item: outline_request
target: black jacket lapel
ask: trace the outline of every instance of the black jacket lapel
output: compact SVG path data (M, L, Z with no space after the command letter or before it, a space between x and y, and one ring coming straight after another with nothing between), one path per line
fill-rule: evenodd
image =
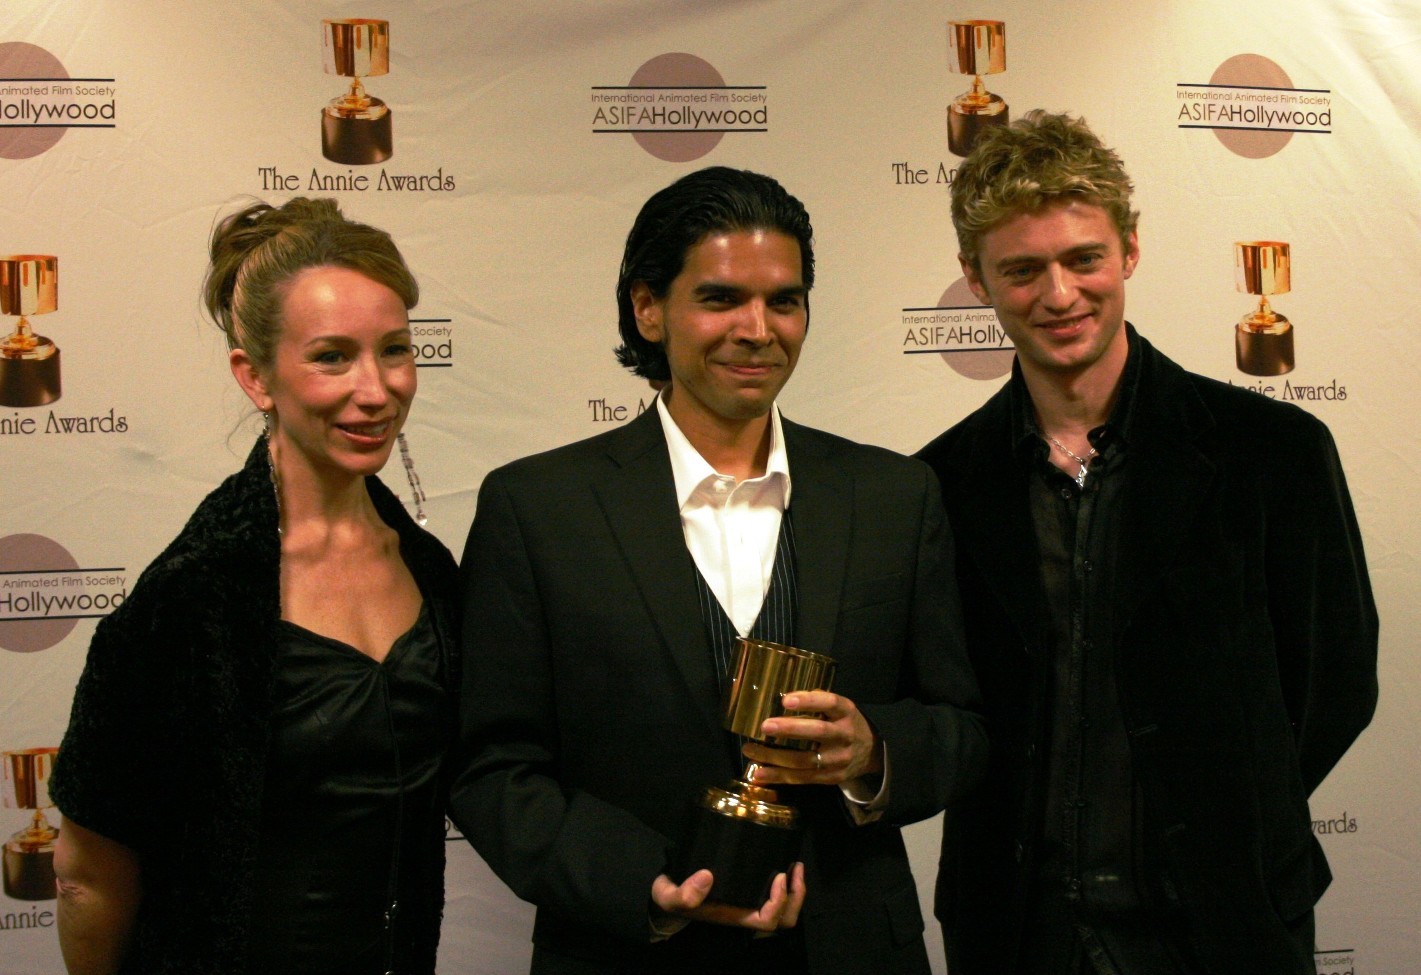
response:
M954 465L960 479L943 487L955 495L947 505L948 510L963 513L952 525L960 558L970 560L977 568L985 584L1005 610L1029 651L1037 651L1047 644L1046 601L1041 578L1039 550L1029 514L1028 482L1019 469L1012 440L1008 389L1004 389L987 403L985 421L976 436L962 447L968 453L961 465Z
M719 729L719 689L694 582L694 564L684 541L668 452L657 412L651 408L621 429L625 435L610 440L608 453L613 469L593 486L612 531L666 649L684 679L689 696L705 721Z
M1118 574L1121 589L1116 632L1123 633L1143 597L1156 586L1162 573L1176 561L1180 547L1187 538L1216 471L1213 462L1200 451L1198 440L1215 422L1182 370L1162 357L1144 338L1136 336L1142 358L1133 426L1130 431L1127 462L1129 483L1122 514Z
M803 649L823 653L832 653L854 516L854 485L851 477L833 465L827 442L814 436L812 431L786 420L782 420L792 482L791 507L797 557L796 580L799 596L799 615L796 640Z

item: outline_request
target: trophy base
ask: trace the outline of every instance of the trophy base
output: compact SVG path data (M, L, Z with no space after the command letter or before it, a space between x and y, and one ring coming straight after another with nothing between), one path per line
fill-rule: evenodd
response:
M31 902L57 899L56 878L53 864L54 856L52 845L48 850L29 851L14 848L14 844L6 844L3 856L3 888L5 895L13 899Z
M1254 331L1241 323L1236 329L1236 367L1245 374L1255 376L1276 376L1291 372L1295 366L1294 341L1293 328L1286 318L1277 315L1277 321L1265 331Z
M801 831L791 807L768 803L760 804L781 822L767 821L709 806L713 794L728 795L721 790L709 789L705 799L696 804L687 838L678 850L670 876L679 884L699 869L710 869L714 878L709 900L750 909L761 907L768 898L775 875L789 871L799 854ZM792 825L782 825L783 820L790 820Z
M322 108L322 152L324 157L334 162L350 165L369 165L385 161L393 155L392 112L387 110L378 119L335 117Z
M965 114L956 110L954 106L949 106L947 113L948 141L950 150L955 156L966 157L981 134L990 128L1009 125L1009 111L1004 103L997 101L1001 109L993 114Z
M13 407L32 407L46 405L61 398L60 354L57 348L52 355L42 359L10 358L0 354L0 406Z

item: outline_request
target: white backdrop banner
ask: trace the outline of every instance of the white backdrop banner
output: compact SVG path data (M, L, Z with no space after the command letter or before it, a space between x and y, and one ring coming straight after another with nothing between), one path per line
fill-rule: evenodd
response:
M227 369L220 333L200 319L198 293L212 223L247 197L335 196L350 215L391 231L420 279L424 299L414 313L421 383L409 434L435 532L458 554L484 473L508 460L608 429L648 407L651 389L616 366L615 282L623 239L639 206L653 191L701 165L724 164L772 173L810 208L820 263L813 330L781 405L794 420L911 452L979 404L1004 380L1011 352L990 308L978 307L960 278L946 195L958 157L948 107L974 83L948 51L949 22L978 18L1004 24L1005 60L981 80L1012 118L1036 106L1082 114L1121 155L1137 184L1142 262L1130 284L1129 319L1185 367L1312 410L1334 430L1350 478L1383 622L1380 708L1373 725L1311 800L1315 825L1337 878L1319 907L1319 974L1392 975L1421 971L1421 782L1406 763L1421 752L1421 658L1404 650L1421 642L1421 523L1407 503L1421 452L1414 408L1421 334L1410 322L1421 302L1421 11L1412 0L1099 0L1067 7L1026 0L859 2L848 0L548 0L535 4L484 2L8 0L0 8L0 254L39 278L2 309L0 335L14 345L22 317L58 351L9 369L0 390L0 748L33 770L52 760L95 621L113 609L205 493L239 464L256 426ZM527 968L532 911L510 895L459 837L453 834L441 972L506 974ZM389 70L364 82L392 110L387 137L323 142L322 109L349 81L324 70L322 18L387 19ZM1274 375L1235 357L1235 325L1260 299L1235 287L1236 242L1288 244L1291 290L1266 296L1294 325L1294 368ZM19 873L0 895L0 969L13 975L59 972L52 890ZM6 781L0 835L28 830L45 798ZM940 822L908 831L921 891L929 902Z

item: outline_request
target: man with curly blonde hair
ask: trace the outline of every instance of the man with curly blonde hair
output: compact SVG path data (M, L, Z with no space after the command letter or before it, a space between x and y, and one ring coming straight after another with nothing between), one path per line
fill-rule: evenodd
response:
M951 206L963 272L975 296L992 306L1017 352L1011 379L995 397L919 452L938 474L956 543L955 559L969 651L982 691L992 747L988 777L946 824L936 905L954 975L1312 975L1314 905L1331 876L1310 828L1308 798L1372 717L1376 699L1376 618L1358 529L1335 446L1324 424L1295 406L1186 372L1159 352L1125 321L1125 284L1138 267L1140 247L1130 181L1119 159L1079 118L1036 112L984 136L954 177Z

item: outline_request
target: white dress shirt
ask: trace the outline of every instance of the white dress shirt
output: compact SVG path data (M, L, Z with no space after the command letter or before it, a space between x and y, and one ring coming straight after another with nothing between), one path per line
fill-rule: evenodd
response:
M685 542L701 574L740 636L748 636L759 614L772 577L782 517L790 502L791 482L779 411L772 405L770 451L764 475L738 482L733 476L716 472L682 433L659 396L656 403L668 447Z
M685 541L696 565L740 636L748 636L760 611L772 577L782 517L790 502L791 480L778 404L771 407L771 443L764 475L738 482L733 476L716 472L682 433L659 395L656 404L668 448ZM875 783L858 778L842 782L840 788L854 821L863 825L878 818L887 802L889 773L887 749L879 742L883 778Z

